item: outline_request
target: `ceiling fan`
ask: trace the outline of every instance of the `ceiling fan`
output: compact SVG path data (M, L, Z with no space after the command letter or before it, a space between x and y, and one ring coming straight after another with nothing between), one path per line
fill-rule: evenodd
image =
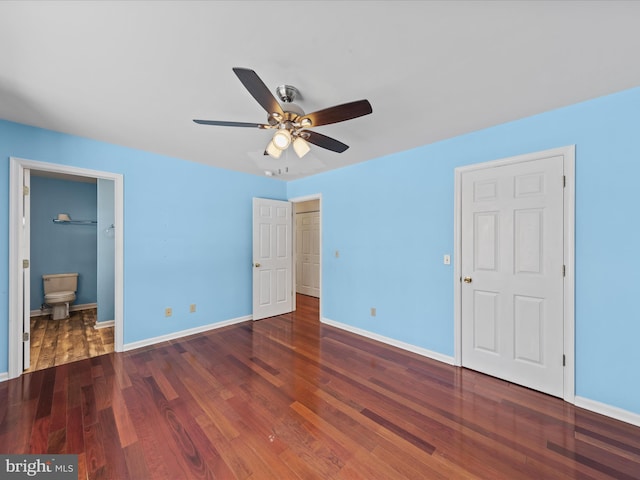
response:
M360 100L331 107L307 114L297 105L293 102L299 93L295 87L288 85L277 86L276 92L283 104L281 105L259 77L252 69L235 67L233 71L248 91L265 110L268 114L267 123L255 123L193 119L196 124L267 129L274 129L275 132L264 153L277 159L291 145L300 159L310 151L309 142L322 148L341 153L348 149L348 145L337 140L308 129L314 127L345 121L372 113L372 108L368 100Z

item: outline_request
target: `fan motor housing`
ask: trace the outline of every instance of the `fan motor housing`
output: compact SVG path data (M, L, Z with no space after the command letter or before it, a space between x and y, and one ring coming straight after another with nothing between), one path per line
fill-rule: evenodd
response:
M299 91L296 87L289 85L281 85L276 88L276 93L282 102L286 103L290 103L294 101L299 95Z
M304 116L304 112L301 107L294 103L293 102L296 98L300 96L299 90L295 87L290 85L281 85L276 88L275 92L283 104L282 107L285 114L284 121L288 120L294 123L298 117Z

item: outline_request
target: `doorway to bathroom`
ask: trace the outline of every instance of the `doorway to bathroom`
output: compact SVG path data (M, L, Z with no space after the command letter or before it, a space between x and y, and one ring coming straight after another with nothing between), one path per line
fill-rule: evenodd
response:
M31 170L29 191L30 203L30 366L24 372L34 371L112 352L114 348L114 317L113 278L114 268L113 181L88 177L57 174L45 171Z
M123 187L121 175L53 164L10 158L10 271L9 374L12 379L22 373L107 353L122 350L122 268ZM51 320L51 306L44 299L43 274L78 273L77 290L70 305L68 318Z

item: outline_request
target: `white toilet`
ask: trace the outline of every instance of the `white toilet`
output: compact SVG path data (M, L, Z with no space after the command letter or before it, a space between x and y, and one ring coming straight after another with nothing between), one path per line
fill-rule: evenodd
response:
M64 273L62 274L55 274L43 275L44 295L44 303L52 308L52 320L59 320L69 318L69 305L76 299L77 283L78 273Z

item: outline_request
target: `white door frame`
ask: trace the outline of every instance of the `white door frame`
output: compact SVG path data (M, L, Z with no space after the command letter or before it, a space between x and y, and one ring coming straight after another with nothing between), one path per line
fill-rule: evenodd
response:
M290 198L292 199L287 200L293 204L292 215L294 215L293 219L295 219L296 202L297 203L313 200L319 200L319 252L320 250L319 269L319 319L322 320L322 289L323 291L322 268L323 259L322 250L322 237L323 219L322 194L318 193L305 196ZM295 228L292 228L293 235L292 242L293 251L292 254L293 258L296 259L296 235ZM292 284L295 290L296 280L296 270L295 259L292 271ZM296 294L293 297L293 309L295 312L296 306Z
M454 267L454 365L462 366L462 332L461 301L462 295L461 272L461 253L462 249L461 228L462 214L461 210L462 180L463 173L475 170L515 164L543 157L563 156L565 183L563 198L564 224L564 241L563 252L565 269L564 286L564 351L565 359L563 400L571 403L575 402L575 270L574 262L575 239L575 145L563 147L492 161L455 168L454 225L454 240L455 244Z
M123 351L123 227L123 175L114 173L10 157L9 241L9 305L8 370L9 378L15 378L23 374L22 341L22 321L23 313L22 290L20 286L22 257L21 253L23 247L20 243L19 226L23 220L19 218L19 204L22 200L22 180L25 169L111 180L114 182L115 270L115 292L114 347L115 351Z
M21 242L19 254L23 260L27 259L29 263L28 267L19 269L22 279L18 286L23 308L21 313L22 321L22 334L27 334L27 340L23 340L22 345L23 370L31 367L31 335L30 304L31 294L30 289L31 267L30 263L31 259L30 255L31 247L30 235L31 227L30 222L22 222L22 231L20 237ZM22 210L23 218L29 219L31 214L31 199L30 195L31 183L31 170L25 169L19 181L23 186L23 193L21 197ZM25 186L29 194L25 194L24 190Z

